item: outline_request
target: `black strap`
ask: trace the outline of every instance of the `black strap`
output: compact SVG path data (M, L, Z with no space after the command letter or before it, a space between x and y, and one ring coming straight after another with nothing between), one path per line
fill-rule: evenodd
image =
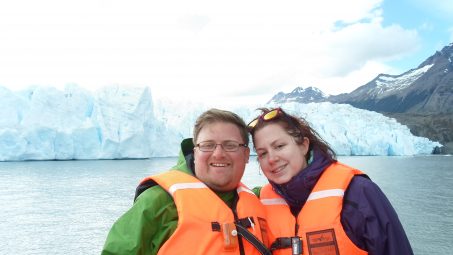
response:
M245 217L247 218L242 218L237 220L236 223L241 224L243 227L248 228L252 227L252 223L253 224L255 223L253 217Z
M238 234L240 235L256 248L262 255L272 255L271 251L257 238L244 227L239 223L235 223Z
M290 248L292 247L291 237L278 237L271 245L271 249L272 251L277 249L281 249Z
M212 231L219 232L221 231L221 227L219 223L220 222L211 222L211 225Z

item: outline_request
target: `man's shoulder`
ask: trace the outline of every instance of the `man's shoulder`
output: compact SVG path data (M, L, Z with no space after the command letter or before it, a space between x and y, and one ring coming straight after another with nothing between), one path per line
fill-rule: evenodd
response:
M260 197L260 193L262 188L262 186L256 186L258 187L254 187L252 190L252 191L258 198Z
M160 190L165 191L157 182L155 179L158 176L162 177L165 176L165 178L171 178L176 173L185 173L189 175L191 175L191 174L188 170L179 168L175 166L170 170L161 173L157 175L154 175L146 177L141 181L137 187L135 192L134 201L136 201L139 196L144 192L150 189L155 190L156 188L153 187L160 187L156 190Z
M143 183L142 183L137 187L134 200L134 203L145 200L148 201L152 200L153 201L169 201L173 202L173 201L170 195L165 189L158 185L155 181L151 180L150 180Z

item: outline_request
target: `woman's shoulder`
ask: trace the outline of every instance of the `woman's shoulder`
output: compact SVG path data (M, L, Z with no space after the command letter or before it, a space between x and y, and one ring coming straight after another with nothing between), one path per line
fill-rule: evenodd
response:
M384 204L390 206L390 204L387 198L384 193L378 185L366 176L358 175L354 176L345 192L344 197L345 202L353 203L360 207L365 208L373 207L378 206L377 208L384 205Z

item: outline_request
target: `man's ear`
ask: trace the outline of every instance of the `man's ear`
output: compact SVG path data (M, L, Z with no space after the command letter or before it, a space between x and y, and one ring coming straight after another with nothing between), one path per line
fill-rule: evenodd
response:
M248 147L244 148L246 149L245 154L246 152L246 162L244 163L249 163L250 153L250 148Z

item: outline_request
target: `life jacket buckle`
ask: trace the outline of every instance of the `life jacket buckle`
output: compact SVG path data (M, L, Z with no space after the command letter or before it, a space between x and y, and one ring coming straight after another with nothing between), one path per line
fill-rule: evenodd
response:
M299 255L303 254L303 249L302 245L303 245L300 237L296 236L297 237L291 237L291 243L292 251L292 255Z
M224 249L227 250L235 250L238 245L238 233L236 229L236 227L234 223L226 223L222 224L222 231L224 242Z
M303 254L303 246L301 238L297 236L293 237L281 237L277 238L271 246L271 250L291 248L292 252L292 255L299 255Z

